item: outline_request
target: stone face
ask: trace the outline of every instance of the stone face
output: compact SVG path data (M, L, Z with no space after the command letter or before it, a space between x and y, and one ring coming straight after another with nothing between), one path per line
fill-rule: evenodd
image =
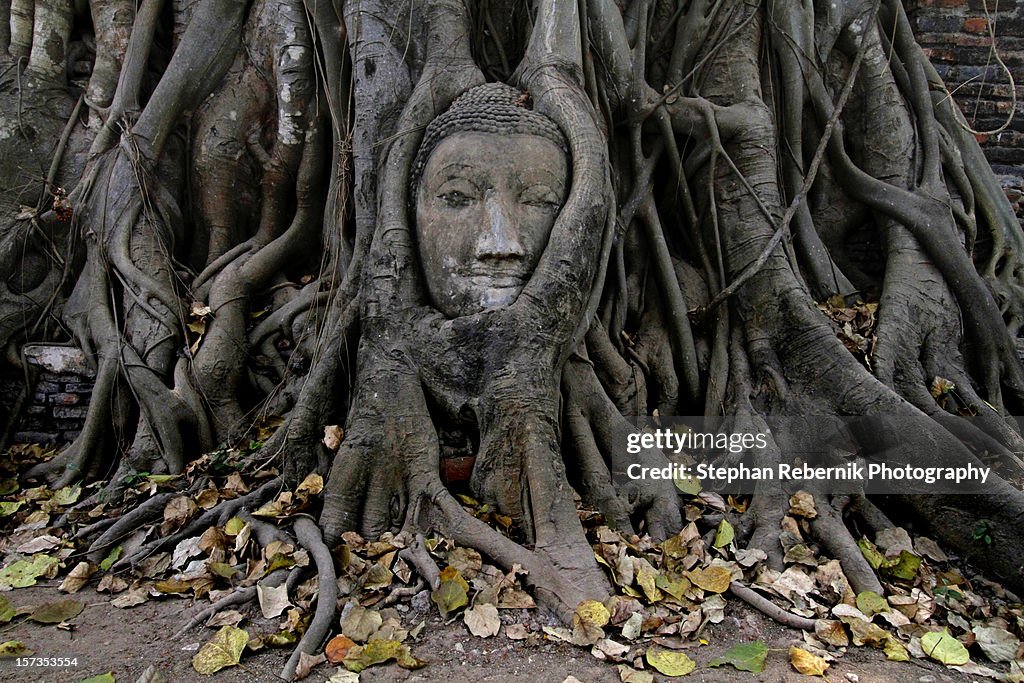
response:
M451 319L513 303L528 281L545 248L556 216L567 194L568 164L565 153L551 140L536 135L459 132L444 139L432 150L423 171L416 203L416 234L427 287L434 305Z

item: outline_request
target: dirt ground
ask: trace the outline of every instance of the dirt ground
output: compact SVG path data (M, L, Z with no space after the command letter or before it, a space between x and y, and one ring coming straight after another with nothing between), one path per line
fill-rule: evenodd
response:
M191 668L191 656L215 631L199 626L176 641L172 636L197 607L182 599L152 600L128 610L111 607L108 596L87 588L75 596L89 605L68 631L19 619L0 630L0 641L19 640L34 651L36 657L77 657L77 666L63 669L19 668L14 660L0 660L0 681L43 683L73 683L110 671L118 683L134 683L147 667L154 664L170 683L207 680L213 683L274 682L289 654L287 650L268 650L243 656L242 666L224 670L212 676L200 676ZM512 642L502 633L486 640L472 636L460 620L443 625L435 609L417 608L415 603L400 610L404 625L411 628L425 618L427 626L411 645L413 655L429 663L422 669L410 672L393 665L372 667L361 673L361 683L382 683L392 681L451 683L497 683L501 682L560 683L571 675L582 683L616 683L620 680L615 666L595 659L588 651L542 637ZM800 643L800 633L778 625L732 600L720 625L710 625L702 634L708 645L694 644L685 652L698 663L698 669L680 681L755 681L777 682L814 680L795 672L788 663L788 645ZM881 651L853 647L826 673L826 680L841 683L966 683L973 678L927 662L894 663L886 661ZM726 668L707 668L707 663L738 642L761 639L772 649L765 672L755 675ZM61 597L54 584L10 591L4 595L17 607L52 601ZM272 629L275 625L250 609L240 627L256 631ZM319 683L326 680L338 669L323 663L304 680ZM523 612L515 615L536 627L543 616ZM655 681L677 680L656 675Z

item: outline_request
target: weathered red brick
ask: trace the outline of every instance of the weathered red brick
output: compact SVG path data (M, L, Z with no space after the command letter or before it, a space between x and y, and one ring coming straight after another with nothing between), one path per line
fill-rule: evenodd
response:
M964 30L971 33L983 33L988 31L988 21L983 17L970 17L965 19L963 25Z

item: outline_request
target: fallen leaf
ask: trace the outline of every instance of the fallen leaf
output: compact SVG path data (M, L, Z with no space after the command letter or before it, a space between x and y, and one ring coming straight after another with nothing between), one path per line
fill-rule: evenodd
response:
M289 600L287 584L283 583L279 586L275 587L265 586L261 584L257 584L257 590L258 598L262 614L267 619L274 619L281 615L291 604Z
M369 610L357 604L352 607L341 624L342 633L357 642L366 642L382 626L383 618L377 610Z
M13 588L27 587L35 584L37 579L42 576L51 577L55 574L59 565L59 559L46 555L35 555L32 560L18 560L0 570L0 590L9 590Z
M224 626L215 634L211 640L204 644L192 658L193 668L199 673L205 675L212 674L224 668L240 664L241 656L249 639L249 635L245 630L230 626Z
M737 644L731 648L720 657L709 661L708 666L715 667L726 665L730 665L738 670L755 673L759 673L764 670L766 658L769 650L766 644L761 641L752 641L754 642Z
M442 570L438 587L431 594L431 600L439 607L442 617L446 618L448 614L468 604L467 590L470 588L457 569L449 566Z
M247 524L242 518L236 516L229 519L224 526L224 532L229 536L237 536Z
M889 611L890 608L884 597L873 591L863 591L856 596L856 607L869 618L876 614Z
M815 635L822 641L829 645L837 647L847 647L849 644L849 639L840 621L821 619L817 619L815 622Z
M621 683L654 683L653 673L646 671L636 669L620 663L617 668Z
M917 537L914 543L914 549L917 554L925 556L937 562L946 562L949 558L941 549L935 541L926 537Z
M949 665L963 665L970 661L969 653L962 643L952 636L946 630L939 632L931 632L924 634L921 638L921 647L927 656L941 663Z
M127 591L111 601L111 605L117 608L126 609L142 604L148 600L148 591L143 587L137 587Z
M80 601L69 599L44 604L37 607L29 614L29 619L44 624L54 624L66 621L73 618L81 613L85 609L85 604Z
M44 534L24 543L17 548L17 552L28 555L52 550L58 547L61 543L60 539L52 535Z
M360 677L358 673L353 672L342 669L339 669L327 679L327 683L359 683Z
M922 560L918 555L902 550L895 561L889 561L883 564L880 568L882 572L894 577L907 581L911 581L917 576Z
M795 516L811 519L816 517L817 513L813 496L809 492L803 491L798 491L789 498L790 505L789 513Z
M603 604L595 600L584 600L577 607L573 616L573 643L579 645L592 645L605 638L603 627L610 621L610 612Z
M100 569L107 572L119 558L120 559L123 550L122 546L118 545L112 549L108 555L100 562Z
M125 580L118 576L113 574L105 574L101 579L96 588L97 592L108 592L112 594L120 593L128 588L128 584Z
M505 626L505 634L508 639L513 640L522 640L527 638L529 634L529 631L526 625L522 624L509 624Z
M87 561L81 561L67 575L59 587L60 592L75 593L85 586L89 579L99 568Z
M466 580L472 580L480 571L482 567L482 558L479 552L474 549L465 547L457 547L448 553L447 560L447 565L456 568Z
M115 677L113 675L111 671L81 680L79 683L116 683Z
M501 624L497 609L493 604L479 604L465 611L463 617L464 621L472 634L478 637L489 637L497 635L500 629Z
M244 620L245 616L240 612L236 610L223 610L215 614L207 621L205 625L211 628L215 628L227 625L232 626L236 626Z
M341 443L343 435L343 429L337 425L326 425L324 429L323 443L330 451L337 451Z
M325 655L331 664L340 664L351 649L356 646L356 642L344 635L338 635L331 639L327 644L325 651Z
M358 673L370 666L386 662L394 659L401 668L413 669L422 667L425 663L412 656L407 645L393 640L373 640L362 646L352 647L342 664L350 671Z
M4 596L0 595L0 624L4 624L10 622L18 613L15 607Z
M623 624L621 630L622 636L628 640L634 640L640 635L643 622L643 615L639 612L634 612Z
M731 572L724 567L718 566L711 566L706 568L687 571L686 575L692 583L704 590L715 593L722 593L726 591L731 583L732 579Z
M593 655L599 659L605 659L610 658L614 661L622 661L625 656L630 652L630 646L606 638L595 643L591 651Z
M674 677L685 676L696 669L696 663L684 653L655 646L648 649L645 656L648 663L659 672L667 676Z
M176 496L169 501L165 507L163 513L163 521L160 528L161 535L165 536L182 527L197 511L198 507L193 499L187 496Z
M831 612L850 628L853 644L858 646L866 645L882 648L890 637L889 633L880 627L870 622L862 612L854 607L841 603L833 607Z
M657 578L659 574L655 568L648 562L641 558L633 558L633 564L635 572L636 581L643 590L646 597L652 603L660 601L663 597L662 593L657 587Z
M28 648L20 641L13 640L0 643L0 659L20 657L31 655L32 651Z
M322 476L316 473L311 473L300 483L296 489L296 495L302 494L317 495L323 491L324 483Z
M824 672L828 669L830 665L825 659L800 648L791 646L789 650L790 661L795 670L802 674L816 676L823 676Z
M894 637L890 636L886 641L883 648L886 658L891 661L899 661L901 662L910 661L910 656L906 648Z
M18 511L24 504L24 501L0 501L0 517L4 517L12 515Z
M713 547L718 548L722 548L728 545L733 541L735 534L733 526L724 518L719 523L713 543Z
M1018 663L1015 669L1009 673L1002 673L974 662L968 662L968 664L949 667L955 670L965 673L972 676L980 676L1008 683L1019 683L1022 679L1022 674L1023 670Z
M77 502L81 494L82 488L78 485L64 487L55 491L51 499L58 505L63 506L68 506Z
M973 631L976 638L976 643L981 649L989 660L993 662L1008 662L1013 661L1021 643L1014 635L1005 629L992 627L975 627Z

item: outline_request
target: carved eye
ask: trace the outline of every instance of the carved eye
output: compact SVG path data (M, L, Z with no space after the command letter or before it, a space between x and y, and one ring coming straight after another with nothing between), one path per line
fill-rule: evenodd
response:
M473 198L471 196L457 190L453 190L444 193L438 196L450 207L453 208L461 208L469 205Z
M528 188L520 194L520 202L529 206L547 209L551 211L557 211L561 203L560 197L549 188L541 186L537 186Z

